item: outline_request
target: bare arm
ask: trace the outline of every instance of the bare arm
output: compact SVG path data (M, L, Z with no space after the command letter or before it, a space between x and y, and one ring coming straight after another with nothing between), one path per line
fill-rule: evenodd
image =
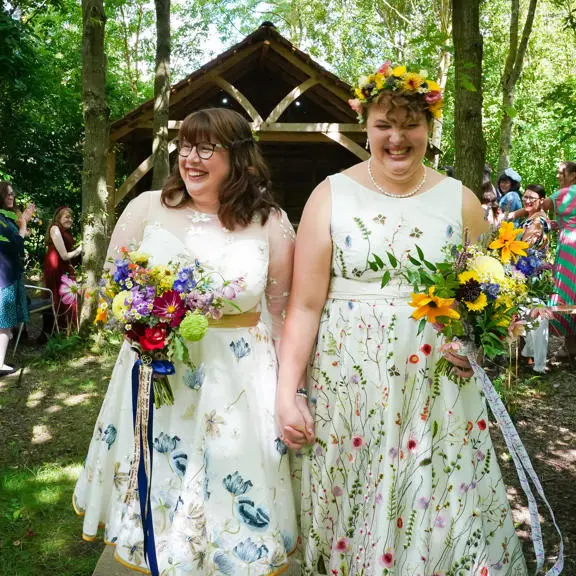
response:
M322 311L329 288L332 245L330 230L331 207L329 182L325 181L314 190L305 207L299 227L296 242L292 291L289 301L280 349L280 366L278 396L279 401L292 400L299 384L305 376L306 367L315 341Z
M464 229L468 229L470 242L475 243L481 235L486 233L490 230L488 223L484 217L484 211L479 200L473 192L468 188L463 185L462 212L462 220Z
M79 247L74 250L70 252L67 251L64 241L62 237L60 229L56 226L52 226L50 230L50 236L54 245L59 255L64 261L68 261L78 256L81 252L81 247Z

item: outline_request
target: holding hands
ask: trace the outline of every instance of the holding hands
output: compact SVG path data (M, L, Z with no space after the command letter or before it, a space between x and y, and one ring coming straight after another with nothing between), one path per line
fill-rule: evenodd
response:
M309 409L307 397L302 393L296 393L292 399L283 400L279 398L277 402L277 425L281 440L291 449L301 449L305 444L314 443L314 425L313 418Z

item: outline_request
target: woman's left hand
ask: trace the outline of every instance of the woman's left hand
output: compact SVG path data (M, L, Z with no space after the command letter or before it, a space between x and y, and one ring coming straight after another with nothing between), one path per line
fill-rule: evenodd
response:
M459 377L464 378L471 378L474 374L470 363L467 357L462 355L458 354L451 350L445 350L443 353L444 357L453 365L454 369L454 374Z

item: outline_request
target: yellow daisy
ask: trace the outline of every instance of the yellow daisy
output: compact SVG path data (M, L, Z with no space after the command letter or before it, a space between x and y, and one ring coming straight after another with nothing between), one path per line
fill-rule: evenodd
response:
M407 70L405 66L396 66L392 71L392 75L396 77L402 77L406 74Z

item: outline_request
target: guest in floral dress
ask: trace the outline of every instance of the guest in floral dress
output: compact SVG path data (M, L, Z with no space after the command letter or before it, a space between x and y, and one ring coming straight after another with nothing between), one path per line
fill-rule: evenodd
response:
M217 278L244 280L244 287L222 318L211 325L202 341L189 344L189 354L197 369L193 370L176 361L176 375L169 376L175 404L154 410L151 501L157 568L144 554L145 543L138 501L125 497L132 463L134 438L132 420L131 373L136 356L126 342L121 350L96 424L84 468L74 491L75 510L84 515L84 539L95 539L99 525L104 525L104 540L115 547L115 558L137 571L174 576L215 574L260 576L284 572L297 540L295 511L286 446L276 436L274 414L277 372L276 352L292 275L294 232L283 211L279 209L270 192L269 174L247 120L228 109L207 109L192 114L183 121L178 138L178 161L163 190L143 193L128 205L114 229L108 256L118 258L122 247L135 248L149 255L153 266L179 262L184 267L199 259L205 271ZM263 296L271 321L271 328L259 318Z
M458 181L423 165L429 133L443 101L439 85L401 67L391 68L387 62L377 73L362 79L351 104L366 127L371 158L323 181L310 196L298 228L293 286L282 343L276 420L288 446L296 449L311 441L313 447L304 453L301 476L301 516L305 575L487 576L525 576L527 572L488 427L486 407L467 360L451 351L444 353L463 381L436 371L442 341L429 323L420 334L409 304L412 288L400 274L420 247L431 262L442 260L444 246L461 243L465 227L473 242L487 229L479 199ZM389 283L381 289L382 271L374 271L369 263L377 255L388 263ZM307 385L302 389L308 367Z

